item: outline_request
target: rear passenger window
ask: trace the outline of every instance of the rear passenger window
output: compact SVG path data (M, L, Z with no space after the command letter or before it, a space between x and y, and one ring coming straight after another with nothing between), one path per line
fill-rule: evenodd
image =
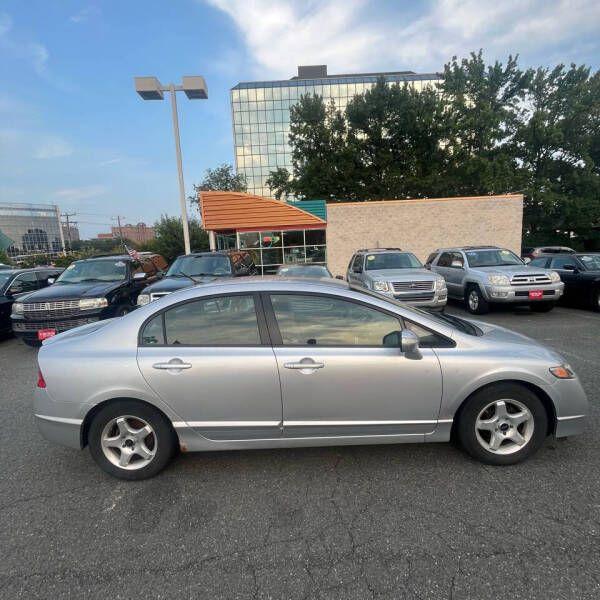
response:
M175 306L164 313L166 338L166 344L171 345L208 346L237 346L260 345L260 337L254 301L253 296L222 296L198 300Z
M434 252L430 254L425 264L426 267L429 267L435 259L436 255L437 257L437 252Z

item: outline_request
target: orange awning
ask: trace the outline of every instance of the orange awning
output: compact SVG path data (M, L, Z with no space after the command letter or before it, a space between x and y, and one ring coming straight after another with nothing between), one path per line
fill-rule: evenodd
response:
M324 228L327 222L312 214L284 202L255 195L240 192L218 191L199 192L199 202L201 210L202 224L206 230L219 231L230 230L245 231L279 229L289 229Z

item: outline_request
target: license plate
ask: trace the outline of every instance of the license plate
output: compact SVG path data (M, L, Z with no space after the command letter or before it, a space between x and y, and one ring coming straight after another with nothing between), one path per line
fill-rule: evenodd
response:
M544 298L543 297L543 291L541 290L530 290L529 293L529 299L535 299L535 300Z
M56 335L56 330L54 329L41 329L43 330L38 330L37 335L38 340L41 341L47 339Z

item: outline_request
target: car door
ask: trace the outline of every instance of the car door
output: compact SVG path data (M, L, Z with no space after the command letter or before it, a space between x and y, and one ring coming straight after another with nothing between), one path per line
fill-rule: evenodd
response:
M581 267L576 257L568 256L551 257L549 268L558 272L565 285L564 294L565 300L583 299L586 295L579 295L583 293L582 286L582 278L580 274Z
M351 262L350 268L348 269L347 278L348 282L352 283L356 285L364 285L362 277L363 270L364 254L357 254Z
M440 407L442 385L440 365L433 350L424 348L419 358L407 357L396 347L383 346L386 334L402 329L398 317L362 301L324 294L288 293L272 293L265 297L264 303L280 375L284 418L284 437L339 437L375 435L421 436L435 429Z
M147 320L140 333L138 352L138 365L145 379L152 389L184 419L188 426L210 440L272 438L281 437L282 408L280 386L276 361L268 336L258 294L232 294L203 297L178 303L163 310Z
M445 278L449 294L455 297L462 297L464 293L463 285L464 273L464 258L461 252L450 252L450 261L446 269Z

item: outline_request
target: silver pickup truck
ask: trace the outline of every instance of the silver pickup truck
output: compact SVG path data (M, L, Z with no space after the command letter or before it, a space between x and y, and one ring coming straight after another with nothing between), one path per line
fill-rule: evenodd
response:
M462 247L438 249L427 258L426 266L433 272L443 276L446 281L449 297L456 298L464 301L469 312L476 314L488 313L492 303L509 303L529 305L532 310L539 312L550 311L563 293L564 286L557 272L548 269L529 267L519 257L509 250L491 246L468 246Z

